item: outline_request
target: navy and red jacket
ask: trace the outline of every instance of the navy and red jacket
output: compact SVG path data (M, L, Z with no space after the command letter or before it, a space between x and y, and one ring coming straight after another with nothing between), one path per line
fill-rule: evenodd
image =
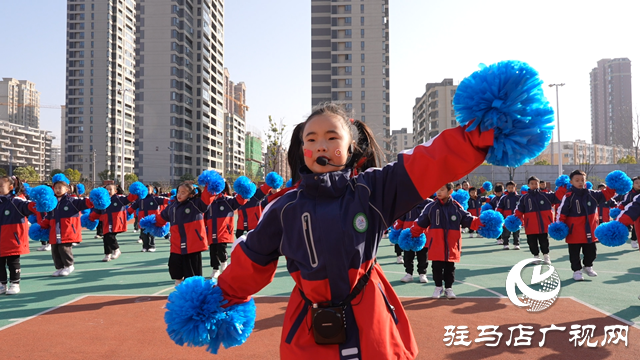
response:
M461 205L450 197L445 202L437 200L426 206L424 210L411 229L412 236L417 237L422 233L426 233L427 239L426 246L429 250L428 255L428 259L432 261L438 261L459 262L461 251L461 227L477 230L481 224L479 219L463 209Z
M492 209L497 211L498 205L500 200L503 195L504 197L504 192L503 194L498 196L499 195L494 196L488 203L491 205Z
M234 231L234 211L247 202L248 201L244 199L238 194L234 197L218 194L205 213L205 222L207 230L206 234L209 244L228 243L233 243Z
M423 202L419 204L410 211L401 217L394 223L393 227L395 230L411 228L420 215L424 209L426 205L435 201L427 197Z
M19 196L8 195L4 196L0 196L0 257L3 257L29 254L29 242L28 233L29 225L26 217L32 214L37 214L35 203L26 200Z
M618 207L622 210L629 204L633 202L637 195L640 195L640 190L636 190L632 188L627 194L621 195L616 196L615 199L618 203Z
M55 209L47 213L45 217L40 223L42 229L50 229L49 241L51 244L78 243L82 242L81 229L80 211L93 208L93 204L89 198L79 198L66 194L58 199L58 203Z
M89 218L92 221L99 220L103 227L103 234L112 233L117 233L126 232L127 228L127 205L136 200L138 196L131 194L128 196L114 194L111 198L111 204L104 210L92 209Z
M617 202L613 199L610 200L598 205L599 222L601 223L608 222L611 220L610 215L610 209L618 207L617 206Z
M489 200L488 197L480 196L476 196L475 200L472 196L468 201L468 207L467 211L472 215L476 217L480 215L481 211L481 207L483 203L487 202Z
M149 215L156 215L160 213L163 209L163 208L169 204L169 198L154 195L150 193L143 199L139 198L132 202L127 209L128 214L136 213L137 218L139 220Z
M231 256L233 260L218 279L218 285L229 305L244 303L273 280L280 256L284 256L288 270L296 285L290 296L284 317L280 351L280 359L335 360L348 358L347 354L355 354L362 359L415 359L418 349L407 316L398 297L375 260L382 233L396 220L430 196L444 184L463 177L483 162L493 141L493 131L481 133L478 128L468 132L463 127L446 130L430 141L398 155L398 160L380 169L369 169L354 177L349 170L312 174L305 166L301 170L301 180L298 186L269 203L256 227L234 249ZM301 292L313 303L330 303L335 305L346 299L359 280L373 266L368 284L346 310L347 342L339 345L317 345L307 325L311 323L310 304L303 300ZM443 169L425 177L425 169Z
M156 226L162 227L168 222L170 222L171 243L170 252L184 255L204 251L208 249L208 244L204 218L204 214L215 197L205 188L200 197L196 197L190 198L182 202L176 201L171 202L156 218Z
M635 228L640 229L640 197L635 196L633 201L625 206L616 220L620 221L623 224L627 226L634 225Z
M272 188L266 184L262 184L256 191L253 197L252 197L243 205L238 210L237 229L249 231L255 228L262 214L263 208L265 206L264 200Z
M598 212L598 205L610 200L615 196L615 190L611 188L606 188L601 191L586 189L579 189L572 186L563 198L556 214L556 219L566 224L569 228L569 233L565 240L569 244L591 243L597 241L594 232L599 223Z
M496 211L502 214L505 218L510 215L513 215L516 209L519 200L522 196L514 192L504 192L504 195L500 199L497 206Z
M566 187L560 187L556 193L547 193L543 192L538 189L534 190L529 190L526 194L521 196L516 208L514 215L522 221L526 234L547 234L549 224L553 222L553 216L552 209L554 204L560 204L562 198L566 192Z

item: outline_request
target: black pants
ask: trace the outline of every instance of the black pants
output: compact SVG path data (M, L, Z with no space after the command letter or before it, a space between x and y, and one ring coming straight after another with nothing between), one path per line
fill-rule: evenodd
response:
M147 232L141 231L140 236L143 242L143 249L146 249L155 248L155 237Z
M7 277L6 268L8 265L9 271L9 278L11 282L15 284L19 284L20 280L20 255L12 255L14 256L0 257L0 284L7 285Z
M120 248L116 237L117 233L110 232L112 233L108 233L104 234L103 238L104 252L105 255L115 253L115 250Z
M138 218L134 216L134 222L133 227L134 225L134 230L137 231L139 230L138 219Z
M584 243L582 244L568 244L569 253L572 271L577 271L582 269L581 261L580 256L580 252L582 249L583 257L582 263L585 267L589 267L593 266L593 261L597 258L596 251L596 243Z
M220 263L227 262L228 258L227 250L227 243L220 243L216 244L210 244L210 266L215 270L219 270Z
M236 239L240 237L245 234L246 230L241 229L237 229L235 235L236 235Z
M103 236L103 225L101 221L100 220L96 229L96 235L99 236Z
M403 252L402 248L397 244L395 244L394 248L396 255L397 256L401 256Z
M445 284L445 288L451 288L453 283L455 279L455 263L447 261L432 261L432 269L433 277L436 287L442 287L443 279Z
M509 238L513 233L513 241L514 245L519 245L520 243L519 237L520 235L520 230L517 231L512 233L506 229L503 229L502 237L503 243L503 245L509 245Z
M428 265L427 257L428 251L426 247L421 250L417 252L411 251L404 251L404 262L405 270L407 274L413 274L414 266L413 262L415 257L417 257L418 264L417 267L418 274L426 274L427 269Z
M544 254L549 254L549 244L548 233L543 234L530 234L532 235L527 234L527 242L529 246L531 253L535 256L539 256L540 250Z
M631 235L631 240L633 241L637 241L638 239L636 231L635 226L630 226L632 234Z
M468 231L469 234L471 234L475 232L475 230L469 228Z
M202 252L197 252L183 255L182 254L170 253L168 265L170 275L173 280L179 280L194 276L202 276Z
M54 263L55 269L60 269L74 265L74 260L72 252L72 243L64 243L62 244L51 244L51 252Z

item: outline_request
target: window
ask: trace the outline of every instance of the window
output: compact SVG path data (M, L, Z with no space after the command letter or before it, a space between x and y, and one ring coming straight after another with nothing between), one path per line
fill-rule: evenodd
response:
M365 46L365 42L363 41L361 41L361 50L364 50Z
M345 79L345 84L347 85L351 85L352 83L352 79Z
M361 80L361 85L363 88L365 84L365 80L363 77Z
M365 54L361 54L361 62L364 62L365 60Z
M345 107L347 111L353 110L352 109L352 105L351 103L347 103L346 105L345 103Z
M360 32L361 34L361 38L364 38L365 32L364 28L363 30L362 28Z
M351 98L352 96L352 92L350 91L346 91L345 95L347 98Z
M365 73L365 66L361 66L361 75L364 75Z
M364 25L365 19L364 17L361 17L360 20L361 25Z
M352 34L352 30L350 29L346 29L345 32L345 36L349 36L349 38Z
M361 99L364 100L365 98L365 91L361 91Z
M366 122L364 114L361 118L362 123L363 122Z
M350 42L345 42L345 48L351 49L350 48L352 47L352 43Z
M365 112L365 103L361 103L361 111L364 112Z
M364 13L364 5L360 5L360 12L363 13Z
M350 26L351 22L351 17L346 17L344 18L345 20L345 24L349 24Z
M352 72L352 68L351 66L347 66L346 68L345 66L345 73L350 73Z
M345 60L347 61L351 61L352 59L352 55L350 54L345 54Z

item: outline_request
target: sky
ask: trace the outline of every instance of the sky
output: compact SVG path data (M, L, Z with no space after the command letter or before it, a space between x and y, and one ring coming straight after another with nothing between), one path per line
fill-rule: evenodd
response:
M390 0L390 59L391 129L406 127L412 132L412 109L416 98L423 95L426 83L439 82L446 78L453 78L456 84L476 70L481 63L489 64L504 60L518 60L526 62L539 71L548 100L556 107L556 90L545 86L552 83L566 83L559 91L561 140L581 139L591 143L589 73L601 58L628 57L632 62L632 74L636 72L636 61L640 61L640 22L636 19L640 6L634 1L613 0L603 1L555 0L522 1L476 0ZM286 125L287 131L308 116L311 110L310 76L310 0L227 0L225 4L224 62L234 82L245 82L247 89L247 122L249 129L267 130L269 115ZM34 82L44 105L63 105L65 100L65 78L66 0L0 0L0 49L12 49L0 56L0 77L11 77ZM59 144L60 126L60 110L43 108L41 112L41 128L53 131ZM632 78L634 115L640 112L640 75Z

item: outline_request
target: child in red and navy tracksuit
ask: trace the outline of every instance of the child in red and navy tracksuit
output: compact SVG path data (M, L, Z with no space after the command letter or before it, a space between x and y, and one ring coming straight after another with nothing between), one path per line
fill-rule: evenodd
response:
M497 211L497 208L500 200L503 195L504 188L502 184L496 184L494 187L494 197L487 203L491 206L492 210ZM498 245L503 245L502 235L496 239Z
M89 217L90 221L100 220L103 227L103 244L105 257L101 261L106 262L117 259L121 254L118 242L116 237L118 233L126 232L127 228L127 205L136 200L138 196L131 194L128 196L118 195L118 192L122 192L117 185L111 184L105 187L111 198L111 204L104 210L93 209Z
M253 197L247 201L244 205L237 209L238 216L236 230L236 238L238 238L247 232L254 229L258 222L262 214L263 208L267 205L268 201L267 195L272 192L272 188L266 184L262 184L256 191Z
M500 198L496 211L500 212L505 218L510 215L514 214L516 207L521 196L516 193L516 185L513 181L510 181L506 183L507 192ZM504 227L502 235L503 247L504 250L509 250L509 238L512 233ZM520 239L519 241L520 230L513 232L514 250L520 250Z
M428 283L427 274L428 262L428 247L425 246L424 248L418 251L406 250L404 253L403 263L405 268L406 274L400 281L405 283L413 281L413 274L414 266L413 264L414 258L417 258L417 269L419 276L419 281L422 283ZM411 228L420 215L428 204L434 201L428 198L427 199L415 207L403 217L402 228ZM396 228L394 223L394 229L398 229L401 227Z
M528 180L528 185L529 189L526 194L522 195L516 209L514 214L523 223L530 251L536 258L540 259L540 251L542 251L544 263L550 264L549 248L548 227L553 221L553 216L552 209L554 204L559 204L566 191L566 187L560 187L556 193L546 192L542 192L539 188L539 179L532 175Z
M225 190L221 193L217 195L205 213L205 222L207 230L207 238L210 245L210 265L213 269L211 278L217 279L221 272L226 268L228 259L227 249L227 245L233 243L234 225L234 214L236 209L247 203L247 200L242 198L238 193L235 197L229 196L230 190L228 183L225 182ZM264 184L269 189L261 188L269 192L271 188Z
M143 218L149 215L156 215L160 213L164 207L169 204L169 198L158 196L156 196L157 190L153 185L147 185L148 195L143 199L139 198L132 202L130 206L126 209L128 214L136 214L138 221ZM142 252L156 252L155 243L155 237L147 232L140 230L140 239L142 239Z
M161 227L170 222L171 244L168 264L170 276L178 285L183 279L194 276L202 276L202 252L208 250L208 243L204 217L209 205L213 202L214 196L206 189L201 192L190 180L180 184L177 189L176 200L170 203L156 218L156 226Z
M611 221L610 214L610 210L617 207L617 204L615 198L603 203L598 205L599 224L605 223ZM605 190L606 186L604 183L598 184L598 190L601 191Z
M476 187L469 187L468 190L470 197L468 201L468 207L467 211L472 215L476 217L479 217L481 213L481 206L490 199L484 196L478 196ZM469 229L470 237L472 238L476 237L474 230ZM481 187L483 194L486 190Z
M618 203L618 208L624 210L627 205L633 202L637 195L640 195L640 176L633 178L633 187L628 193L624 195L620 195L615 198ZM631 246L634 250L638 248L638 238L635 224L629 226L631 233Z
M592 268L593 262L596 258L596 245L597 239L593 233L598 225L597 206L610 200L615 196L615 190L607 187L602 191L586 189L586 173L580 170L575 170L570 175L571 187L564 196L560 205L556 216L558 221L565 223L570 228L565 240L568 245L571 267L574 272L573 278L577 281L583 280L582 271L591 276L598 276ZM584 268L581 264L580 256L582 250Z
M23 188L19 178L11 176L2 176L0 179L0 294L5 294L12 295L20 292L20 256L29 254L28 224L27 219L29 215L37 213L35 207L35 203L27 201L22 197ZM9 270L9 276L8 278L6 270L7 266ZM10 279L10 286L7 285Z
M479 219L463 209L461 205L450 197L453 192L454 184L448 183L437 191L437 199L426 206L411 228L412 237L417 237L422 233L426 233L427 237L425 248L429 248L427 259L432 261L432 268L433 278L436 286L432 298L439 298L444 294L450 299L455 299L456 297L452 290L452 286L455 280L455 263L460 261L461 249L461 227L477 230L481 224Z

